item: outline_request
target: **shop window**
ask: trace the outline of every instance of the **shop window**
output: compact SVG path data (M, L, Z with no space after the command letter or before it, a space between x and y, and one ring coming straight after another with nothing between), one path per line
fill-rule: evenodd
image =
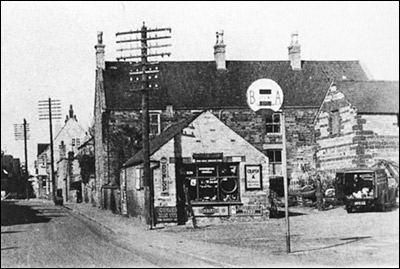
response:
M281 115L278 113L274 113L272 114L267 116L266 119L266 132L269 133L280 133L281 131Z
M185 165L186 175L186 186L188 186L190 200L194 203L199 202L207 202L211 203L226 202L240 202L240 193L238 163L229 163L216 162L212 163L197 163Z
M269 159L269 172L271 176L282 176L282 150L280 149L269 149L271 150L267 150L267 155Z
M160 134L161 130L160 125L160 114L158 113L150 113L150 134L152 135L156 135Z

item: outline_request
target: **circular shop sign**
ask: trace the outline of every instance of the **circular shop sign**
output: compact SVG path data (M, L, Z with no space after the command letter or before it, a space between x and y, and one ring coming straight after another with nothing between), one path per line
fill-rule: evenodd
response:
M247 98L247 102L249 106L253 111L257 111L261 109L270 109L276 112L280 109L283 102L283 92L279 85L274 81L270 79L260 79L253 82L249 87L246 94Z

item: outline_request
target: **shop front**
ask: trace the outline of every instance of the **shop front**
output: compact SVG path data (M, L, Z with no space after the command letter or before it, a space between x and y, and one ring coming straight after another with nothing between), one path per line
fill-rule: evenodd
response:
M162 134L151 142L162 146L151 153L154 199L154 209L155 223L177 223L182 224L188 221L193 213L198 220L213 219L268 218L269 214L268 194L269 190L268 165L268 158L224 124L209 112L204 112L191 121L170 133L168 137L163 138ZM142 165L139 158L134 156L125 166L121 174L122 180L122 197L126 197L126 214L131 215L142 215L144 206L142 184Z

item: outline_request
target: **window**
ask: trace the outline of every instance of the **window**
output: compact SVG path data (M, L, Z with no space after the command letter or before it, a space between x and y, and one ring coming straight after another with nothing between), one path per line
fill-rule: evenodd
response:
M340 124L339 111L337 110L335 111L333 111L331 115L331 133L334 135L340 134Z
M72 138L72 147L76 147L74 146L79 147L80 145L80 138Z
M267 155L269 159L269 171L270 175L277 176L281 176L282 174L282 150L278 149L269 149L271 150L267 150Z
M156 114L150 114L150 133L151 135L155 135L160 134L161 130L160 129L160 114L158 113Z
M221 163L198 163L185 165L186 175L186 185L189 191L189 196L192 202L196 203L197 202L240 202L239 179L239 163Z
M266 132L269 133L280 133L281 125L281 115L278 113L273 113L272 115L268 115L266 118Z

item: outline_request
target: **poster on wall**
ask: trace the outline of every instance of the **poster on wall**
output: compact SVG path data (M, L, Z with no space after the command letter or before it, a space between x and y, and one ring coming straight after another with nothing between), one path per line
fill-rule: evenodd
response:
M246 190L261 190L262 188L262 169L261 165L245 165L245 186Z

